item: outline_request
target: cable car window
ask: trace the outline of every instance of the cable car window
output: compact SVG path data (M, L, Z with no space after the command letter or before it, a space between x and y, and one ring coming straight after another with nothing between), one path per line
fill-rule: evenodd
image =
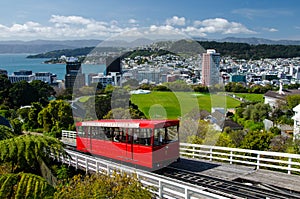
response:
M132 129L133 133L132 137L134 145L135 144L139 144L139 140L140 134L139 129Z
M112 140L113 136L113 128L105 127L104 128L104 140Z
M165 138L166 142L171 142L178 141L178 127L176 126L171 126L165 129L167 129L167 132L165 136L166 136Z
M127 133L128 137L127 139L127 143L132 143L133 137L133 129L128 129Z
M82 126L78 126L77 129L77 133L79 137L84 137L85 135L84 130L83 132L83 127Z
M126 136L124 132L125 132L124 129L120 128L114 128L113 135L114 136L113 139L114 142L126 142Z
M163 128L158 128L160 129L155 129L154 132L154 146L158 146L163 144L164 143L165 133L165 129Z
M140 129L139 133L139 137L138 138L139 142L138 143L142 145L150 146L151 144L151 129Z
M94 126L91 126L90 128L91 138L95 139L99 139L99 131L98 127Z

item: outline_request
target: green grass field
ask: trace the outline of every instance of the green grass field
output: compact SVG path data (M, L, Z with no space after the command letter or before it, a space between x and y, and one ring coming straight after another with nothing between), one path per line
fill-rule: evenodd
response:
M245 99L246 100L253 102L262 102L264 101L263 96L264 98L264 94L260 94L248 93L233 93L237 96Z
M220 107L233 108L239 105L240 102L230 97L226 97L222 95L216 95L202 94L190 92L152 92L148 94L131 95L131 101L138 106L141 111L145 114L147 118L162 118L175 119L184 115L194 109L199 109L204 110L211 111L211 107Z

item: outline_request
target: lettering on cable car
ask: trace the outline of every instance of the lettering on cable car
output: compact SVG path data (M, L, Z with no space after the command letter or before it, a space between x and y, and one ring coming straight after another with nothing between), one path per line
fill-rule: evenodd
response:
M139 128L139 123L135 123L123 122L82 122L82 126L92 126L109 127L113 127L130 128Z

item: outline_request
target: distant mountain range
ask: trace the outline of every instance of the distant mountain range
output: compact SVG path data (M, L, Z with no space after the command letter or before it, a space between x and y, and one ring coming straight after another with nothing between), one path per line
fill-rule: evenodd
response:
M300 41L298 40L273 40L261 38L252 37L250 38L241 38L231 37L227 37L227 38L216 40L215 41L221 42L225 42L242 43L247 43L253 45L265 44L272 45L300 45Z
M104 47L110 46L113 47L125 47L140 46L149 44L155 41L151 40L142 38L129 42L122 40L109 41L95 40L44 40L22 41L17 40L13 41L0 41L0 54L7 53L43 53L56 50L67 49L73 49L87 47L94 47L100 44ZM215 40L204 38L194 38L195 40L202 41L230 42L235 43L245 43L253 45L265 44L272 45L278 44L281 45L300 45L300 40L274 40L259 38L251 37L253 38L246 38L229 37L221 39L215 39Z
M93 47L98 45L101 41L102 40L61 40L63 41L57 40L41 40L25 41L21 41L18 40L14 41L0 41L0 53L43 53L55 50L68 49L73 49L87 47Z

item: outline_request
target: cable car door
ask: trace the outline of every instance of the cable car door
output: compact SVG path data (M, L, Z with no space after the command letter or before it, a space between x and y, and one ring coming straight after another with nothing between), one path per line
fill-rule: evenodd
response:
M133 133L134 129L128 129L127 137L126 152L126 157L129 159L133 159Z

